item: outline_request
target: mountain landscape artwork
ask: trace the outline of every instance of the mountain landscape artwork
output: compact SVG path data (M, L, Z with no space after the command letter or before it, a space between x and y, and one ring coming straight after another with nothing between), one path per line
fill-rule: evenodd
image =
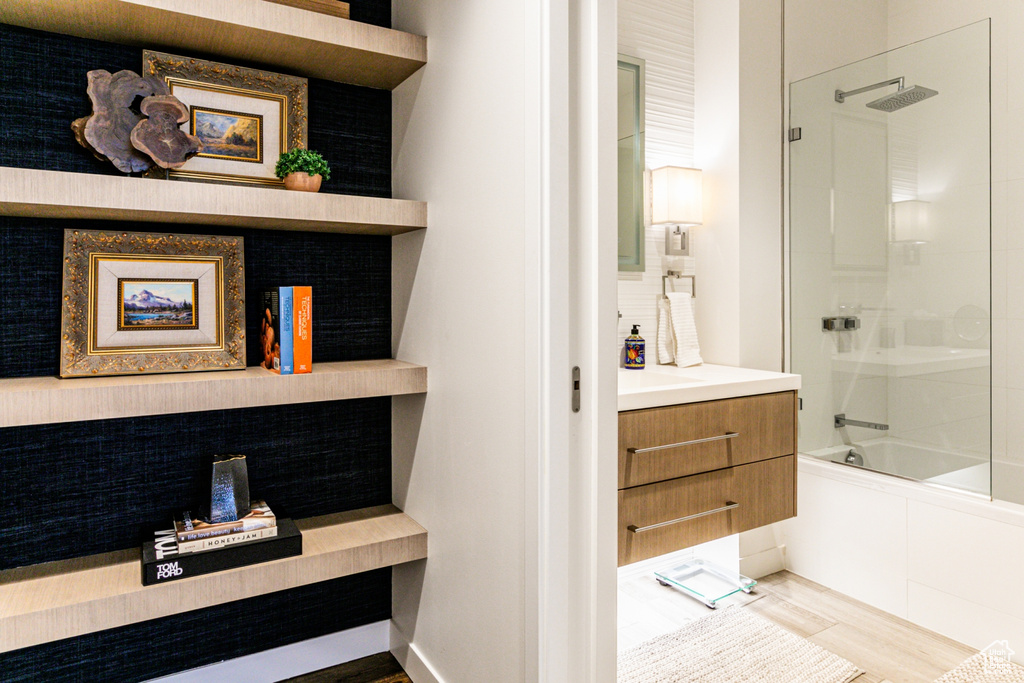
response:
M203 150L199 156L261 163L263 158L262 131L262 116L258 115L201 108L193 106L191 110L191 120L190 133L200 138L203 144Z
M195 327L195 313L194 308L196 281L127 281L122 280L120 284L122 303L120 329L141 329L165 328L178 329Z

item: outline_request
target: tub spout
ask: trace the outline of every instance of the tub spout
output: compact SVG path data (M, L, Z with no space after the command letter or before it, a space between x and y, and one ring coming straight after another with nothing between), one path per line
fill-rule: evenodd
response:
M887 424L862 421L859 420L847 419L845 414L836 414L834 417L834 427L837 429L847 426L853 426L885 431L890 428Z

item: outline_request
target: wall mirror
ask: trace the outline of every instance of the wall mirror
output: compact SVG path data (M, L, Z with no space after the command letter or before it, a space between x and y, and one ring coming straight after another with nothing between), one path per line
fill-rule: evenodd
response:
M644 185L645 159L644 128L645 124L645 69L644 60L619 54L618 61L618 265L619 271L645 271Z

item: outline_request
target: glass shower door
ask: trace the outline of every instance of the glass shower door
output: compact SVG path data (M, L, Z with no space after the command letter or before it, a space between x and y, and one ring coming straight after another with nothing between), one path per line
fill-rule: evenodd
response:
M799 451L844 464L985 495L991 495L991 418L989 26L987 20L791 84L790 126L801 129L799 139L790 143L790 307L792 371L803 375Z

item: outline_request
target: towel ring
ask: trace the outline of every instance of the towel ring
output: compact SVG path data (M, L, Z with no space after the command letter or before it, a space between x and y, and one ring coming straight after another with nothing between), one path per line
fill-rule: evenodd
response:
M667 294L666 290L667 286L667 282L669 278L676 279L680 279L689 278L691 281L691 298L695 298L696 290L695 279L695 275L684 275L681 271L668 270L666 274L662 276L663 292L663 297L667 299Z

